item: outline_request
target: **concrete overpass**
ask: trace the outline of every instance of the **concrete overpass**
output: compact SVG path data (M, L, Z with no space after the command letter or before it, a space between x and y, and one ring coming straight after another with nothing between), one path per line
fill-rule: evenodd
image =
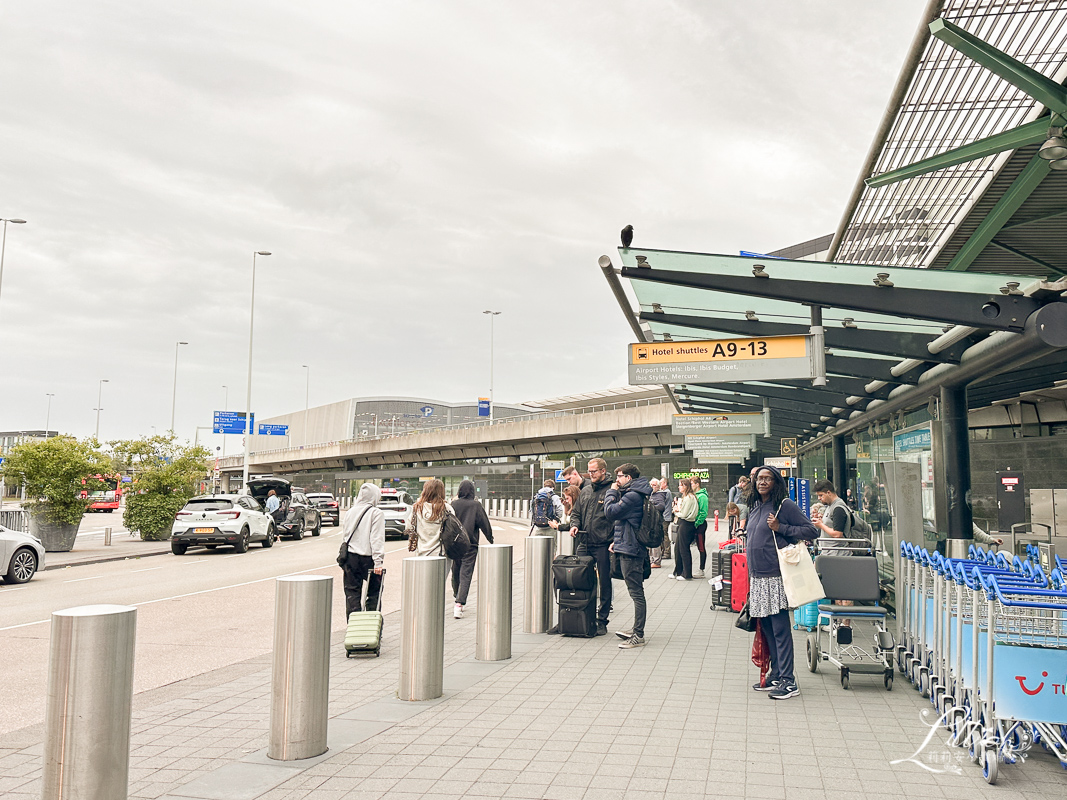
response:
M674 405L665 398L661 401L619 404L615 407L557 412L486 422L399 434L256 452L250 458L250 473L282 473L306 470L355 470L368 467L460 460L532 456L566 452L604 451L639 448L651 455L653 448L682 447L683 437L671 435L671 417L676 411ZM226 477L241 473L244 457L239 455L220 459L220 470Z

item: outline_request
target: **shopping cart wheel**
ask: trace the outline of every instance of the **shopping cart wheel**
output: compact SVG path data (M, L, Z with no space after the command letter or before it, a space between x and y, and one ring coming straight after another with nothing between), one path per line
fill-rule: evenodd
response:
M930 678L928 668L924 666L919 666L918 673L917 687L922 697L928 697L930 689Z
M817 673L821 656L819 649L817 634L810 634L807 638L806 642L808 666L810 672Z
M884 677L884 683L886 691L892 691L894 678L893 671L891 668L885 670Z
M990 785L995 784L998 776L998 758L996 748L987 748L984 750L983 769L983 776Z
M840 677L842 688L847 691L850 687L849 675L849 671L847 667L842 667L840 673Z

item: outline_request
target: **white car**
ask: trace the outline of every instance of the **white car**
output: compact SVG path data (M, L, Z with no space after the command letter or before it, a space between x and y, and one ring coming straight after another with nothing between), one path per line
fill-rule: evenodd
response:
M42 543L37 537L2 526L0 526L0 574L7 583L22 584L30 580L38 570L42 568L45 560L45 549Z
M221 545L233 546L237 553L245 553L250 542L260 542L263 548L272 547L276 538L275 522L256 499L247 495L221 494L194 497L177 513L172 528L171 544L172 554L183 555L190 546L204 546L212 550Z
M385 520L385 538L396 537L404 538L411 507L415 501L407 491L403 489L382 488L379 507L383 512Z

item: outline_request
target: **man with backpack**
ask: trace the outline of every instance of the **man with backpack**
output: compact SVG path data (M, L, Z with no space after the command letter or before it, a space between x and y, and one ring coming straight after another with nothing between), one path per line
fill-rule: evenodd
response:
M853 543L834 543L835 539L861 538L871 533L868 525L857 518L854 513L837 494L835 487L830 481L824 479L816 482L813 489L824 508L820 517L811 521L822 533L819 543L820 549L825 554L837 556L851 556ZM852 640L850 620L844 619L837 630L837 639L840 644L850 644ZM833 601L839 605L853 605L852 601L839 599ZM865 527L865 534L860 531L860 524Z
M650 529L659 532L659 545L662 545L662 512L650 502L652 490L648 480L642 477L637 467L627 463L615 469L615 481L604 495L604 514L613 524L613 540L611 548L618 558L621 572L634 606L634 624L630 630L617 631L616 635L623 640L619 649L631 649L644 646L644 627L647 610L643 586L647 570L650 575L649 550L650 539L642 542L638 535L643 532L647 538Z
M562 520L565 512L562 501L554 492L555 483L550 480L545 480L542 488L535 494L531 504L531 519L532 523L531 534L552 536L554 532L550 522Z
M649 480L652 491L650 498L651 502L661 513L663 520L664 532L668 529L673 516L672 496L665 479L661 481L654 478ZM652 549L650 555L652 568L660 568L663 557L669 558L669 539L665 536L664 545Z
M605 517L604 498L612 482L606 463L601 457L589 459L588 466L589 483L582 488L578 502L571 511L571 536L580 534L575 554L592 556L595 561L599 587L596 636L606 635L612 597L611 568L609 547L613 541L612 523Z

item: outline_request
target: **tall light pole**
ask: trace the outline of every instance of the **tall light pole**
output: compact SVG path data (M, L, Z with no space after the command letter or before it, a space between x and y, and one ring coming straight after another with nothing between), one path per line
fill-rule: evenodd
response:
M309 398L310 369L309 365L302 365L302 368L306 370L306 382L305 405L305 412L303 444L306 447L308 443L308 420Z
M486 310L482 313L490 316L490 390L489 419L491 425L494 420L494 318L503 312Z
M249 479L249 464L251 451L252 423L251 397L252 381L254 311L256 256L271 256L271 251L254 251L253 256L253 265L251 287L249 346L246 405L246 426L244 446L243 473L242 491L246 487Z
M224 390L224 411L228 411L228 386L226 385L221 386ZM223 433L222 457L225 457L226 445L226 440L227 434Z
M6 248L6 235L7 225L9 222L13 224L25 224L26 220L10 218L12 219L2 219L3 227L2 241L0 241L0 289L2 289L2 284L4 260L4 255Z
M178 355L179 347L188 344L188 342L178 341L175 346L174 372L172 398L172 409L170 431L173 435L175 427L176 392L178 369Z
M102 383L110 382L108 379L101 379L98 384L98 402L96 410L96 422L95 437L98 441L99 437L100 413L102 410Z
M51 398L54 397L54 393L46 393L47 399L46 421L45 432L45 438L48 438L50 419L50 412Z

